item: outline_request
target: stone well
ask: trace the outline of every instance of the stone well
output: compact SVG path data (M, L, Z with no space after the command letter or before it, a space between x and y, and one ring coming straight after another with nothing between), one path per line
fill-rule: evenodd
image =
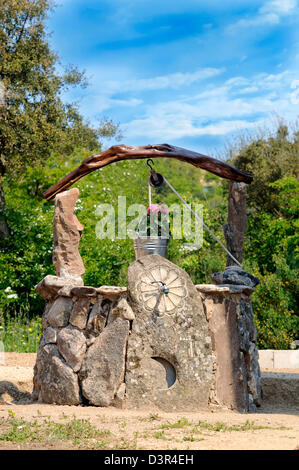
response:
M42 321L42 333L35 365L33 399L41 402L72 405L87 404L104 407L112 405L126 408L157 407L164 410L191 411L216 406L233 409L243 412L251 411L261 404L262 395L256 336L250 299L256 280L247 273L233 266L214 276L214 284L194 285L186 272L171 262L157 255L147 255L133 262L128 268L128 283L127 287L111 286L92 287L83 285L82 276L84 269L78 247L83 228L73 213L79 190L73 189L56 196L54 223L54 260L57 276L46 276L36 287L36 291L46 300ZM157 279L164 279L171 286L169 294L163 297L153 289Z

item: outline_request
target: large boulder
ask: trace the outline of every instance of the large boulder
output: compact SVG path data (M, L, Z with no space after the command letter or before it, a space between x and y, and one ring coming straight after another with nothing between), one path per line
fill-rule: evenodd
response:
M86 328L86 327L88 316L90 305L90 298L88 297L80 297L74 302L74 306L71 313L69 323L70 321L70 324L82 330Z
M59 353L57 346L52 344L49 344L44 347L39 349L34 370L34 390L33 395L34 399L38 399L43 402L65 405L78 405L81 401L77 374L73 372L72 368L68 365L66 363Z
M121 318L118 318L104 329L104 330L95 340L86 353L79 375L81 379L82 395L92 404L98 406L109 406L114 398L117 391L124 378L126 349L129 332L129 321Z
M53 303L50 308L48 312L46 313L45 320L49 326L51 326L54 328L61 328L67 326L69 319L73 306L73 302L71 298L63 297L58 297Z
M79 330L69 325L68 327L61 329L57 337L57 343L58 349L60 353L63 357L68 365L76 372L80 369L86 350L86 339L83 333Z
M130 302L136 318L132 324L132 330L128 341L126 371L126 403L129 408L136 408L146 406L156 406L166 411L181 410L190 411L207 407L208 403L213 371L213 356L208 324L204 311L202 301L195 287L187 273L174 264L159 255L148 255L140 258L129 266L128 273L128 285ZM166 285L167 293L162 293L163 281Z

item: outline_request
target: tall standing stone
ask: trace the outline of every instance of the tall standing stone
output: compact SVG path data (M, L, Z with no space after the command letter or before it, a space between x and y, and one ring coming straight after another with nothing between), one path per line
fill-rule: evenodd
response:
M82 259L79 253L78 248L83 229L83 227L78 220L74 213L76 202L78 198L79 191L76 187L55 196L55 208L53 226L53 235L54 239L53 244L53 263L58 277L73 278L78 278L82 276L85 271Z
M207 319L204 314L203 305L195 287L187 273L174 264L158 255L148 255L140 258L129 266L128 273L128 285L131 301L131 305L135 315L128 343L126 369L126 404L131 408L136 408L144 406L156 406L166 411L203 409L207 407L212 379L213 365L213 357ZM162 285L160 281L164 282L168 290L166 294L161 292Z
M241 182L230 182L229 185L228 212L228 224L224 225L224 233L228 251L242 264L243 254L243 244L245 233L247 229L246 200L247 195L246 184ZM230 256L227 256L227 266L235 265L236 264Z

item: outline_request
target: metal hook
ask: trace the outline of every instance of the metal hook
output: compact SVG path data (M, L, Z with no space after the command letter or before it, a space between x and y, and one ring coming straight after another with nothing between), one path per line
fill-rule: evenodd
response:
M153 163L151 164L154 165L154 163L152 159L147 159L146 165L147 164L152 171L153 169L149 162Z

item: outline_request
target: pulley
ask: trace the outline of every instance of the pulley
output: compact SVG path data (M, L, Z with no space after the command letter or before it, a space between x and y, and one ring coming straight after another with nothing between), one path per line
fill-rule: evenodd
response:
M156 188L161 186L164 182L164 180L163 176L159 173L158 173L152 168L151 163L154 165L154 163L152 159L148 159L147 162L146 162L150 169L150 172L149 183L151 186Z

